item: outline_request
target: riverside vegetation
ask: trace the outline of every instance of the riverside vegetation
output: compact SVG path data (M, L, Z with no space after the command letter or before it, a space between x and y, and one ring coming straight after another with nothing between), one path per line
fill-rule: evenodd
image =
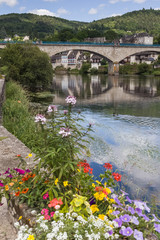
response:
M146 238L151 239L156 237L160 237L160 221L158 218L147 205L144 201L130 199L128 193L116 187L119 181L121 181L121 175L117 172L113 172L111 163L104 163L104 172L100 174L98 181L92 174L92 169L85 159L91 155L86 145L90 140L90 132L93 131L93 126L89 123L86 127L82 127L83 117L79 111L73 110L77 99L73 96L68 96L65 100L68 107L64 109L51 104L46 110L46 114L39 113L34 116L30 114L25 115L32 124L28 125L24 137L24 141L26 134L31 141L29 144L35 149L38 162L34 167L30 169L26 168L25 159L22 159L20 153L16 156L20 160L21 165L13 169L7 169L0 177L0 196L16 198L21 202L24 202L36 210L32 212L36 217L35 225L31 228L26 225L20 226L19 221L14 225L19 229L17 240L51 240L92 239L96 240L101 239L131 239L142 240ZM4 123L9 120L5 115L10 112L10 119L14 125L16 117L20 122L25 120L21 116L24 104L28 112L28 107L27 100L23 101L17 98L16 92L10 101L14 103L9 110L9 105L5 104L3 108L4 114ZM27 129L32 128L32 136L30 130L27 134ZM12 110L12 108L17 108L17 112ZM29 153L27 158L31 157L32 153ZM12 113L14 117L14 121L11 117ZM19 97L23 95L19 93Z

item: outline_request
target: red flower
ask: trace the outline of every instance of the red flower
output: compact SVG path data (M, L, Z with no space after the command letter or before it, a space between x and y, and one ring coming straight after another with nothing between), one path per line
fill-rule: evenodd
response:
M16 192L15 191L15 196L19 196L20 195L20 191Z
M111 169L112 171L112 165L110 163L106 163L102 166L107 169Z
M118 173L112 173L112 175L113 175L115 180L117 181L121 181L121 175Z
M17 157L21 157L21 154L17 154Z

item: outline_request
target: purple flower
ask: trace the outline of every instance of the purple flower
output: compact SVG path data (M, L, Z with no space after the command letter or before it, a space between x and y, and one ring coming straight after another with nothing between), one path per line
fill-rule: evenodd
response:
M148 222L149 221L151 220L144 214L141 216L145 219L144 220Z
M22 175L26 174L25 173L25 170L16 168L14 168L15 171Z
M127 196L126 198L129 203L132 203L134 201L132 200Z
M153 216L155 221L160 223L160 220L154 215L156 214L152 214L152 216Z
M122 190L121 191L123 195L128 195L129 195L129 194Z
M137 240L143 240L143 233L139 231L136 229L134 231L134 238Z
M13 178L14 177L10 174L6 176L9 178Z
M131 216L127 214L123 215L119 218L124 222L130 222L131 218Z
M131 236L133 234L133 230L129 227L125 228L127 227L122 227L120 231L118 232L124 236Z
M114 219L113 221L117 222L119 227L123 226L122 225L122 220L118 218Z
M142 215L142 210L138 208L135 209L135 210L138 215L138 216L142 216L143 214Z
M112 212L112 215L117 215L121 212L117 210L117 211Z
M134 205L135 203L136 208L138 208L142 210L144 210L144 203L142 201L134 200Z
M142 203L144 204L144 209L148 212L150 212L150 208L147 206L146 202Z
M91 197L89 200L90 205L96 204L96 201L94 197Z
M9 173L10 168L7 169L9 170L4 171L6 172L2 174L9 174L10 172Z
M122 205L118 198L116 198L118 197L114 198L115 201L118 205Z
M135 212L134 208L133 208L130 206L128 206L128 211L132 214L136 213Z
M135 224L135 225L139 225L139 222L137 217L133 216L131 219L131 222Z
M65 100L67 104L75 105L76 103L76 97L72 96L68 96Z
M154 223L155 230L159 233L160 233L160 224L158 224Z
M113 234L113 230L111 230L108 232L110 236L111 235Z
M4 187L4 185L1 181L0 183L0 187Z
M25 172L32 172L28 169L26 169Z

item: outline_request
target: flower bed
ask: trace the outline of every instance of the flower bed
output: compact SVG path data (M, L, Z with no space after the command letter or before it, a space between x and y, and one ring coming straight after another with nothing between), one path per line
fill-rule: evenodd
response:
M68 106L67 110L58 110L56 106L52 105L48 107L47 114L48 118L40 113L34 118L37 123L37 131L40 131L42 138L37 140L39 143L39 147L37 155L38 163L36 163L33 169L26 169L25 159L21 159L22 166L14 169L9 169L1 175L0 183L1 191L1 196L5 196L12 199L10 203L12 206L12 213L19 221L14 224L19 229L17 240L57 240L70 239L68 240L90 239L134 239L138 240L149 239L158 239L160 231L160 221L156 215L152 213L146 202L130 199L128 193L122 190L116 191L118 183L121 179L121 175L117 172L113 172L111 163L104 163L104 173L100 173L99 180L96 180L92 173L93 170L84 158L89 155L89 151L86 146L89 141L89 132L92 131L92 124L88 124L87 128L83 128L81 123L84 119L80 116L80 112L72 112L72 109L76 103L76 97L69 96L66 100ZM36 210L37 214L33 221L31 218L33 214L28 207ZM17 199L20 206L17 206ZM27 224L20 226L22 223ZM16 157L21 158L21 156Z

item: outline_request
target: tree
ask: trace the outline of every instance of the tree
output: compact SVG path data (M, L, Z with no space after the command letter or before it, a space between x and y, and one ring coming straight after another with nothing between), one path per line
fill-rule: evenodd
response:
M30 90L32 91L36 91L38 89L45 89L51 84L53 75L53 71L49 56L45 53L40 51L40 49L36 46L28 44L8 44L6 48L4 50L2 54L2 63L8 67L8 71L6 77L7 80L12 79L19 82Z

